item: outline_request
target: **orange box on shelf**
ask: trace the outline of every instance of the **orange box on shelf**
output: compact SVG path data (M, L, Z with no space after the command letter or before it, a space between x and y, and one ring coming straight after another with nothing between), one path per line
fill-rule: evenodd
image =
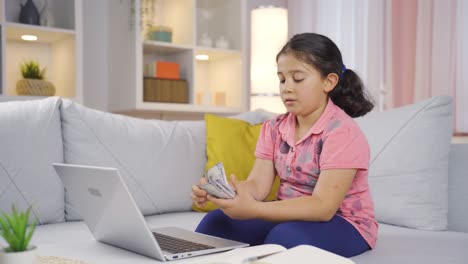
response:
M169 79L173 79L177 80L180 79L179 68L179 64L178 64L174 62L156 61L155 64L155 75L153 75L157 78Z

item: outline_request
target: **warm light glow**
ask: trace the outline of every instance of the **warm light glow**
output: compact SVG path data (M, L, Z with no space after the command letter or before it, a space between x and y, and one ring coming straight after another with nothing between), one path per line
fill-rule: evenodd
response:
M276 55L287 41L287 10L284 8L269 6L251 10L251 97L251 109L261 108L278 113L286 111L279 97L279 83L277 75Z
M281 114L279 113L285 113L286 109L279 96L256 96L252 95L251 97L250 106L252 110L259 109L264 109L270 112Z
M199 54L194 57L198 60L206 61L209 60L209 55L203 54Z
M35 41L39 38L37 36L33 35L22 35L21 38L22 40L29 41Z

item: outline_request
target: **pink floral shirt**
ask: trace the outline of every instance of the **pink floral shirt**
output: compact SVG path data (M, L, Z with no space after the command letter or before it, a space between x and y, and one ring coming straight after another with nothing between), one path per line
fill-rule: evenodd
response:
M278 193L278 199L288 199L312 194L318 179L322 170L352 168L357 169L356 175L346 196L336 214L342 217L355 227L371 247L375 246L377 235L378 225L375 219L374 208L368 184L368 174L370 151L368 143L363 133L351 117L329 100L325 110L321 116L304 137L298 141L294 141L295 133L296 117L292 114L288 113L278 116L264 123L258 140L255 154L257 158L269 160L273 160L277 174L280 178L280 185Z

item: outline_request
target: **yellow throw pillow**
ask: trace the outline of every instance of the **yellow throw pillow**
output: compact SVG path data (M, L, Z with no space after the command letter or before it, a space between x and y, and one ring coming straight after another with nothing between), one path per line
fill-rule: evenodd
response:
M239 181L247 179L256 159L254 154L258 137L263 124L252 125L244 121L235 119L220 117L215 115L205 114L206 130L206 141L207 163L205 167L205 172L219 162L223 163L228 179L233 173ZM205 207L200 208L195 205L192 207L194 211L207 212L216 209L216 206L209 201ZM278 176L276 177L275 182L267 200L275 200L279 184Z

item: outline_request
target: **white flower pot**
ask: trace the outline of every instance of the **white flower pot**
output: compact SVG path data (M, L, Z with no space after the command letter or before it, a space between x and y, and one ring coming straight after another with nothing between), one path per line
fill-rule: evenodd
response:
M15 263L28 264L39 264L37 250L38 249L34 246L30 246L28 250L27 251L19 252L6 252L5 249L1 249L0 252L0 264L11 264Z

